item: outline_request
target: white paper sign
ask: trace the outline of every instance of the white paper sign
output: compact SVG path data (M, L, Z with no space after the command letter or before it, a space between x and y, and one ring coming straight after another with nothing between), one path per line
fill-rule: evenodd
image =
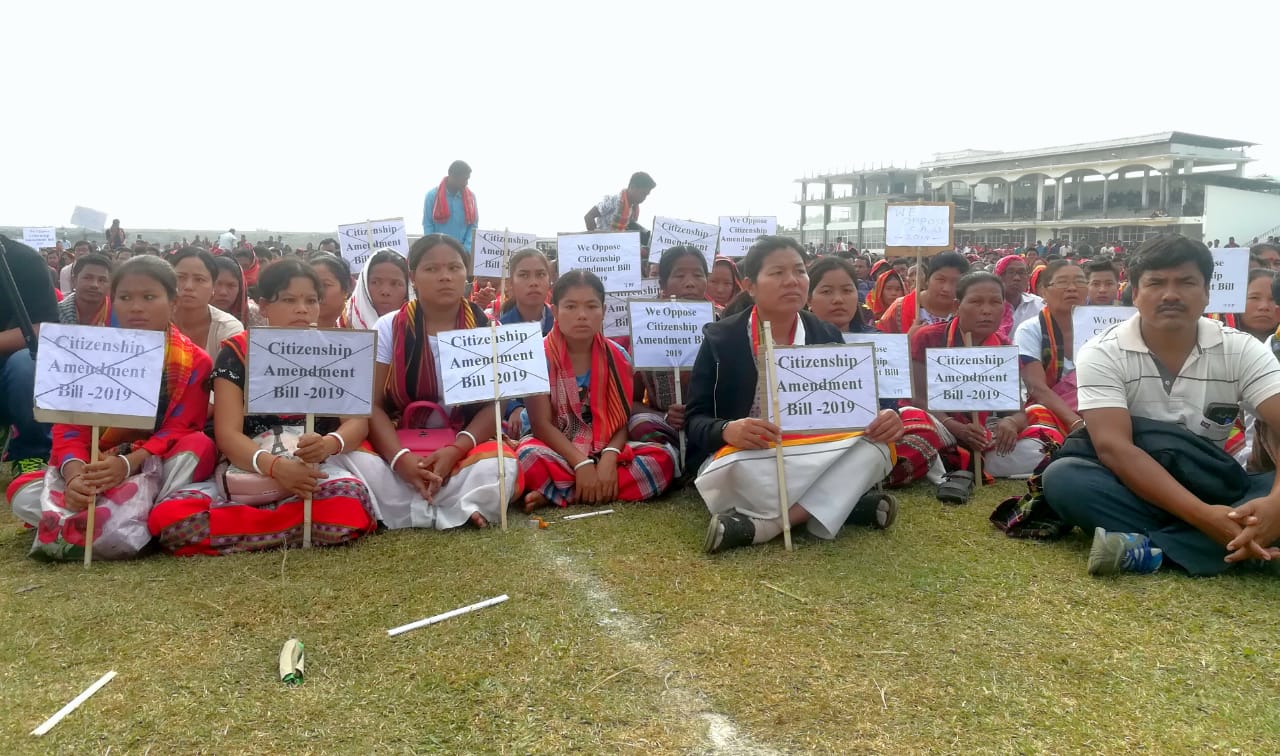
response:
M760 235L775 235L777 231L777 216L719 216L720 231L719 240L721 256L736 258L744 257Z
M492 328L479 328L441 332L438 337L441 358L443 394L446 404L455 405L495 400L494 381L494 337L496 332L498 377L501 398L505 399L549 393L548 368L540 323L520 323Z
M1112 326L1127 320L1137 313L1136 308L1120 306L1079 306L1074 308L1072 315L1074 349L1073 354L1078 356L1080 349L1086 342Z
M37 251L43 248L50 248L55 247L57 241L56 234L56 229L53 227L28 227L22 229L23 243Z
M884 399L903 398L911 398L912 394L908 334L867 333L846 333L842 335L846 343L870 343L876 346L876 368L878 392L879 397Z
M633 299L628 302L630 318L631 347L634 368L638 370L667 370L692 367L703 339L703 327L714 320L714 304L708 301L692 302L673 300L641 300Z
M511 274L505 270L503 257L504 239L508 258L515 252L526 247L534 247L537 240L537 234L478 230L475 234L473 272L474 277L484 277L499 278Z
M608 338L626 337L630 335L630 315L628 303L631 298L648 299L657 299L660 295L660 286L656 278L642 279L640 288L630 292L606 293L603 335Z
M869 343L815 346L779 347L774 348L780 424L783 432L862 429L869 425L879 411L873 348Z
M944 247L951 245L950 230L951 207L947 205L895 205L891 204L886 206L885 228L886 232L886 246Z
M99 211L86 207L76 206L70 220L70 224L74 226L90 230L101 231L105 230L107 226L107 216L105 212Z
M634 291L639 288L642 276L640 266L640 232L610 232L608 233L562 234L557 238L558 273L562 275L571 270L589 270L596 274L604 285L606 292Z
M40 329L34 393L35 418L43 422L61 422L143 429L155 429L164 363L166 333L158 331L46 323ZM111 423L96 420L94 416L111 416Z
M341 256L350 264L353 275L357 275L362 272L370 255L382 248L389 248L397 252L407 259L409 251L409 246L403 218L393 218L340 225L337 230ZM373 240L370 246L370 234Z
M372 409L376 332L335 329L255 328L249 330L246 372L246 392L247 412L251 414L276 415L368 416Z
M655 216L650 243L650 264L656 264L660 261L662 253L669 248L682 245L692 246L700 250L707 262L708 270L712 266L717 250L720 231L720 227L715 225Z
M1206 312L1219 314L1244 312L1246 307L1249 266L1249 249L1244 247L1237 248L1219 248L1211 249L1214 261L1214 274L1210 284L1209 301Z
M994 347L926 348L926 373L929 411L1014 411L1021 408L1020 393L1020 364L1017 347L1011 346Z

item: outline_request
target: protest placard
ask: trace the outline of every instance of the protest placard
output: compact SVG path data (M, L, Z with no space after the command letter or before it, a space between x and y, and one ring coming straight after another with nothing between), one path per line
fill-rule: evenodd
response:
M607 292L629 292L639 288L642 277L640 252L641 248L639 232L616 232L572 234L559 234L557 245L558 273L562 275L571 270L589 270L599 277Z
M37 250L55 247L57 241L56 230L54 227L24 227L22 230L22 239L23 243L32 248Z
M71 225L81 228L100 232L106 229L107 225L107 214L104 212L81 206L76 206L73 211L70 221Z
M633 299L628 302L630 322L631 346L634 368L638 370L672 370L692 367L703 339L703 327L714 320L714 304L708 301L694 302L675 300L645 300Z
M438 336L444 401L451 405L515 398L549 393L547 361L540 323L521 323L486 329L482 328L442 332ZM495 392L495 358L497 367L498 392Z
M508 260L512 253L526 247L533 247L537 240L537 234L502 231L492 231L478 230L475 235L473 267L472 276L496 278L509 276L503 256L505 248Z
M1243 313L1246 307L1249 267L1249 249L1244 247L1237 248L1215 248L1210 250L1214 261L1214 273L1210 284L1209 301L1206 312L1213 313Z
M959 412L1014 411L1021 408L1020 393L1020 365L1017 348L1013 346L979 347L930 348L926 350L926 374L929 411Z
M649 263L656 264L660 261L662 252L672 247L683 245L691 246L701 251L710 269L717 253L720 230L718 225L655 216L650 244Z
M640 288L629 292L606 293L605 302L605 311L603 333L606 338L626 337L630 335L630 315L628 303L631 298L646 299L654 299L660 296L660 286L656 278L642 279Z
M409 244L406 233L404 218L391 218L339 225L338 230L338 238L341 256L350 264L353 275L357 275L362 272L369 257L380 249L387 248L394 250L407 259L409 251Z
M808 346L775 347L778 405L783 432L843 431L865 428L875 417L878 411L874 346L870 344L845 344Z
M773 235L777 233L777 216L719 216L719 255L734 258L743 258L760 235Z
M335 329L262 328L250 328L246 368L246 411L251 414L290 416L305 415L367 417L372 410L376 332Z
M952 244L952 215L954 206L950 203L933 203L907 204L887 204L885 220L886 247L933 247L950 248Z
M40 327L34 391L34 415L40 422L154 430L163 371L166 333L158 331L46 323Z
M1127 320L1137 313L1136 308L1119 306L1079 306L1074 308L1072 314L1074 355L1078 356L1080 348L1090 339L1105 331L1112 326Z
M908 334L864 333L846 333L842 335L846 343L869 343L875 345L876 359L877 393L881 399L912 398Z

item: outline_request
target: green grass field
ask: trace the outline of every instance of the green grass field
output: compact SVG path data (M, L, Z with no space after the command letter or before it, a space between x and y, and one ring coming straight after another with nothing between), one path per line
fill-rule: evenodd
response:
M0 692L0 753L354 753L375 752L523 753L1014 752L1275 752L1280 741L1280 582L1257 574L1194 580L1175 573L1099 580L1084 574L1084 536L1049 545L1007 539L985 521L995 502L1020 488L1006 484L982 492L966 507L945 508L922 486L898 494L903 513L889 532L849 529L831 544L801 537L791 555L775 544L709 558L699 553L707 517L697 498L683 493L649 505L618 506L616 514L534 530L385 533L350 548L179 560L160 555L128 563L45 565L25 558L32 538L6 513L0 526ZM503 593L509 602L394 638L385 629ZM27 734L107 670L120 676L40 740ZM306 683L289 689L275 678L278 649L291 636L307 644Z

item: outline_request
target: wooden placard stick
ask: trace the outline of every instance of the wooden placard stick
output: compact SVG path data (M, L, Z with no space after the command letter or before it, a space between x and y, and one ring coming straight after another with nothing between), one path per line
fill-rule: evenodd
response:
M774 358L774 345L770 323L763 323L765 351L765 378L767 385L767 414L771 422L780 428L781 422ZM776 476L779 489L779 510L784 540L784 546L787 551L793 550L789 517L789 506L785 472L783 446L780 440L775 446L776 458Z
M675 403L683 406L682 389L682 376L680 367L675 367L673 370ZM686 435L682 425L682 429L678 431L679 447L679 458L680 468L683 472L686 458ZM679 299L673 296L669 299L674 302Z
M503 441L503 429L502 404L499 377L499 356L496 323L490 323L493 354L493 372L494 394L495 424L495 439L499 464L498 478L500 503L500 522L501 530L505 532L507 528L507 517L508 501L505 472L506 466L505 453Z
M97 497L96 492L88 508L87 513L84 558L83 564L86 569L91 566L92 560L93 543L95 538L95 520ZM93 425L91 429L91 464L96 464L100 458L99 442L100 442L100 425Z
M975 487L979 488L983 486L983 450L978 450L973 453L975 466ZM973 347L971 333L965 332L963 338L966 347ZM975 425L980 423L979 414L977 411L971 413L971 420Z
M313 495L309 495L304 498L303 505L303 548L306 549L312 547L312 521L313 499ZM305 416L305 424L304 433L311 434L315 432L315 415L308 412Z
M497 298L493 306L494 318L495 321L500 320L502 309L505 305L505 283L508 272L507 267L509 251L509 228L504 228L503 247L500 262L500 272L498 292Z

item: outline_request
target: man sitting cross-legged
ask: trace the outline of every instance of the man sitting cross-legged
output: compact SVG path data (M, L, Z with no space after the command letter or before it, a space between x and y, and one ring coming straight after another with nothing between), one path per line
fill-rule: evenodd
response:
M1219 452L1243 403L1269 424L1280 423L1280 364L1259 340L1204 317L1214 265L1207 247L1181 236L1162 236L1144 243L1130 266L1137 315L1094 338L1077 354L1078 403L1096 459L1071 455L1055 460L1042 475L1045 500L1066 522L1095 533L1088 566L1090 573L1153 572L1167 560L1194 575L1214 575L1241 561L1280 559L1280 494L1273 472L1244 477L1238 469L1220 465ZM1152 457L1158 444L1163 465Z

